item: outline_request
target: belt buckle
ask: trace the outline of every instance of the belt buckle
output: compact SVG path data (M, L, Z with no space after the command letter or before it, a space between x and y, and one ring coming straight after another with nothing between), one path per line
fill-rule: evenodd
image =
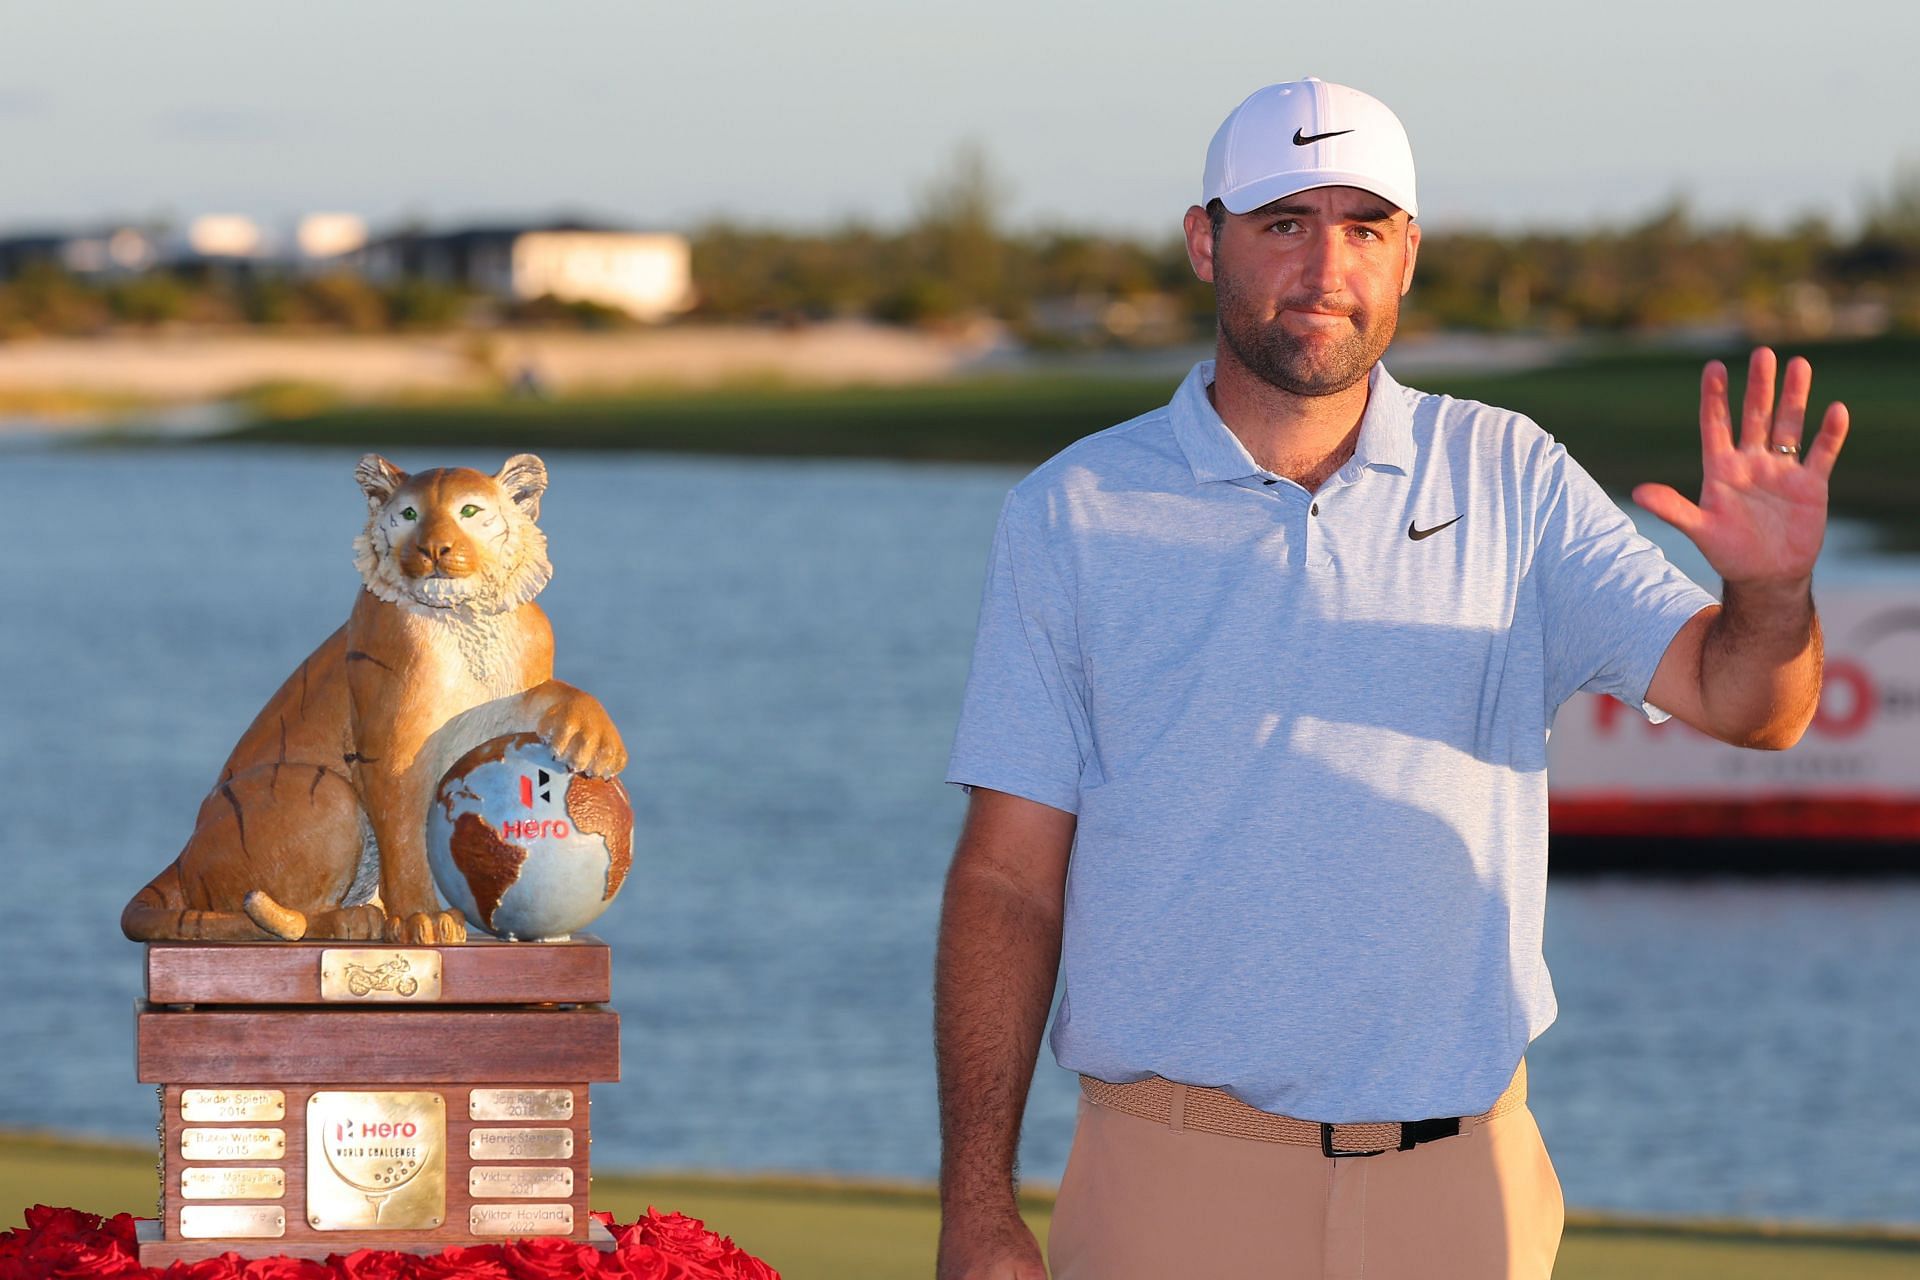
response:
M1401 1139L1397 1146L1370 1150L1356 1149L1336 1149L1333 1144L1334 1124L1322 1122L1320 1126L1323 1156L1334 1158L1375 1156L1392 1150L1407 1151L1422 1143L1459 1135L1462 1130L1460 1117L1448 1117L1400 1123Z
M1336 1149L1333 1143L1334 1124L1322 1122L1320 1125L1322 1154L1329 1158L1356 1157L1365 1157L1378 1155L1394 1148L1381 1148L1373 1150L1353 1149Z

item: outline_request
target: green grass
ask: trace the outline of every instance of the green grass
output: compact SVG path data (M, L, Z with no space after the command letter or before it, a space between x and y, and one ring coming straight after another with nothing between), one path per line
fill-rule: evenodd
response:
M913 1186L789 1178L725 1178L667 1174L640 1176L602 1174L594 1179L593 1206L628 1221L650 1207L697 1216L778 1268L790 1280L921 1280L930 1275L938 1228L937 1204L930 1190ZM1561 1280L1630 1277L1634 1280L1888 1280L1920 1274L1920 1233L1772 1228L1740 1223L1648 1223L1571 1215L1555 1275ZM155 1190L152 1153L137 1148L0 1134L0 1229L19 1226L24 1207L43 1202L105 1214L125 1211L152 1216ZM1051 1207L1049 1195L1029 1195L1026 1212L1043 1244Z
M924 461L1037 463L1074 440L1165 402L1171 380L1037 376L986 378L908 387L819 389L768 387L540 402L498 400L336 408L252 424L220 439L380 448L471 446L502 450L620 449L770 456L869 457ZM1425 387L1525 412L1561 439L1602 483L1621 493L1642 480L1664 480L1687 492L1699 483L1698 377L1705 355L1626 351L1541 371L1492 375L1457 374L1420 380ZM1794 347L1815 363L1815 418L1832 398L1847 401L1856 426L1835 482L1834 511L1879 525L1890 545L1920 549L1920 505L1911 497L1920 472L1920 339L1882 340ZM1743 350L1716 353L1733 367L1736 411L1745 368Z
M1175 382L1040 377L976 379L914 386L819 389L769 386L550 401L505 400L350 407L253 424L221 439L383 447L466 445L507 449L616 449L771 456L875 457L927 461L1039 461L1075 439L1164 403Z

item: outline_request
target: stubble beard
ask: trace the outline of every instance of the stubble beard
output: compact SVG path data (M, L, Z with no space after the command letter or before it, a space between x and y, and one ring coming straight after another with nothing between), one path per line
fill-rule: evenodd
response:
M1337 394L1363 380L1388 347L1397 329L1398 298L1378 317L1356 310L1349 316L1355 323L1352 333L1334 341L1304 340L1282 328L1277 318L1262 318L1265 303L1250 303L1228 272L1215 275L1219 338L1235 359L1263 382L1291 395L1313 397ZM1326 304L1321 298L1282 299L1281 306L1318 307Z

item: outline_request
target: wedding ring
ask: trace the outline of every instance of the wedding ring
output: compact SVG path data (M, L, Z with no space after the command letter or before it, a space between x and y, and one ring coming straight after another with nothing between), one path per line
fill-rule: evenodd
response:
M1785 455L1792 456L1800 454L1800 447L1798 443L1773 443L1771 447L1773 451Z

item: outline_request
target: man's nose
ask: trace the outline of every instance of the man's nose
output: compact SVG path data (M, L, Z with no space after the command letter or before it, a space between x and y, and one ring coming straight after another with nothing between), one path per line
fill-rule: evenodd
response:
M1318 232L1310 238L1302 268L1302 283L1323 293L1337 292L1342 283L1346 245L1338 230L1334 228Z

